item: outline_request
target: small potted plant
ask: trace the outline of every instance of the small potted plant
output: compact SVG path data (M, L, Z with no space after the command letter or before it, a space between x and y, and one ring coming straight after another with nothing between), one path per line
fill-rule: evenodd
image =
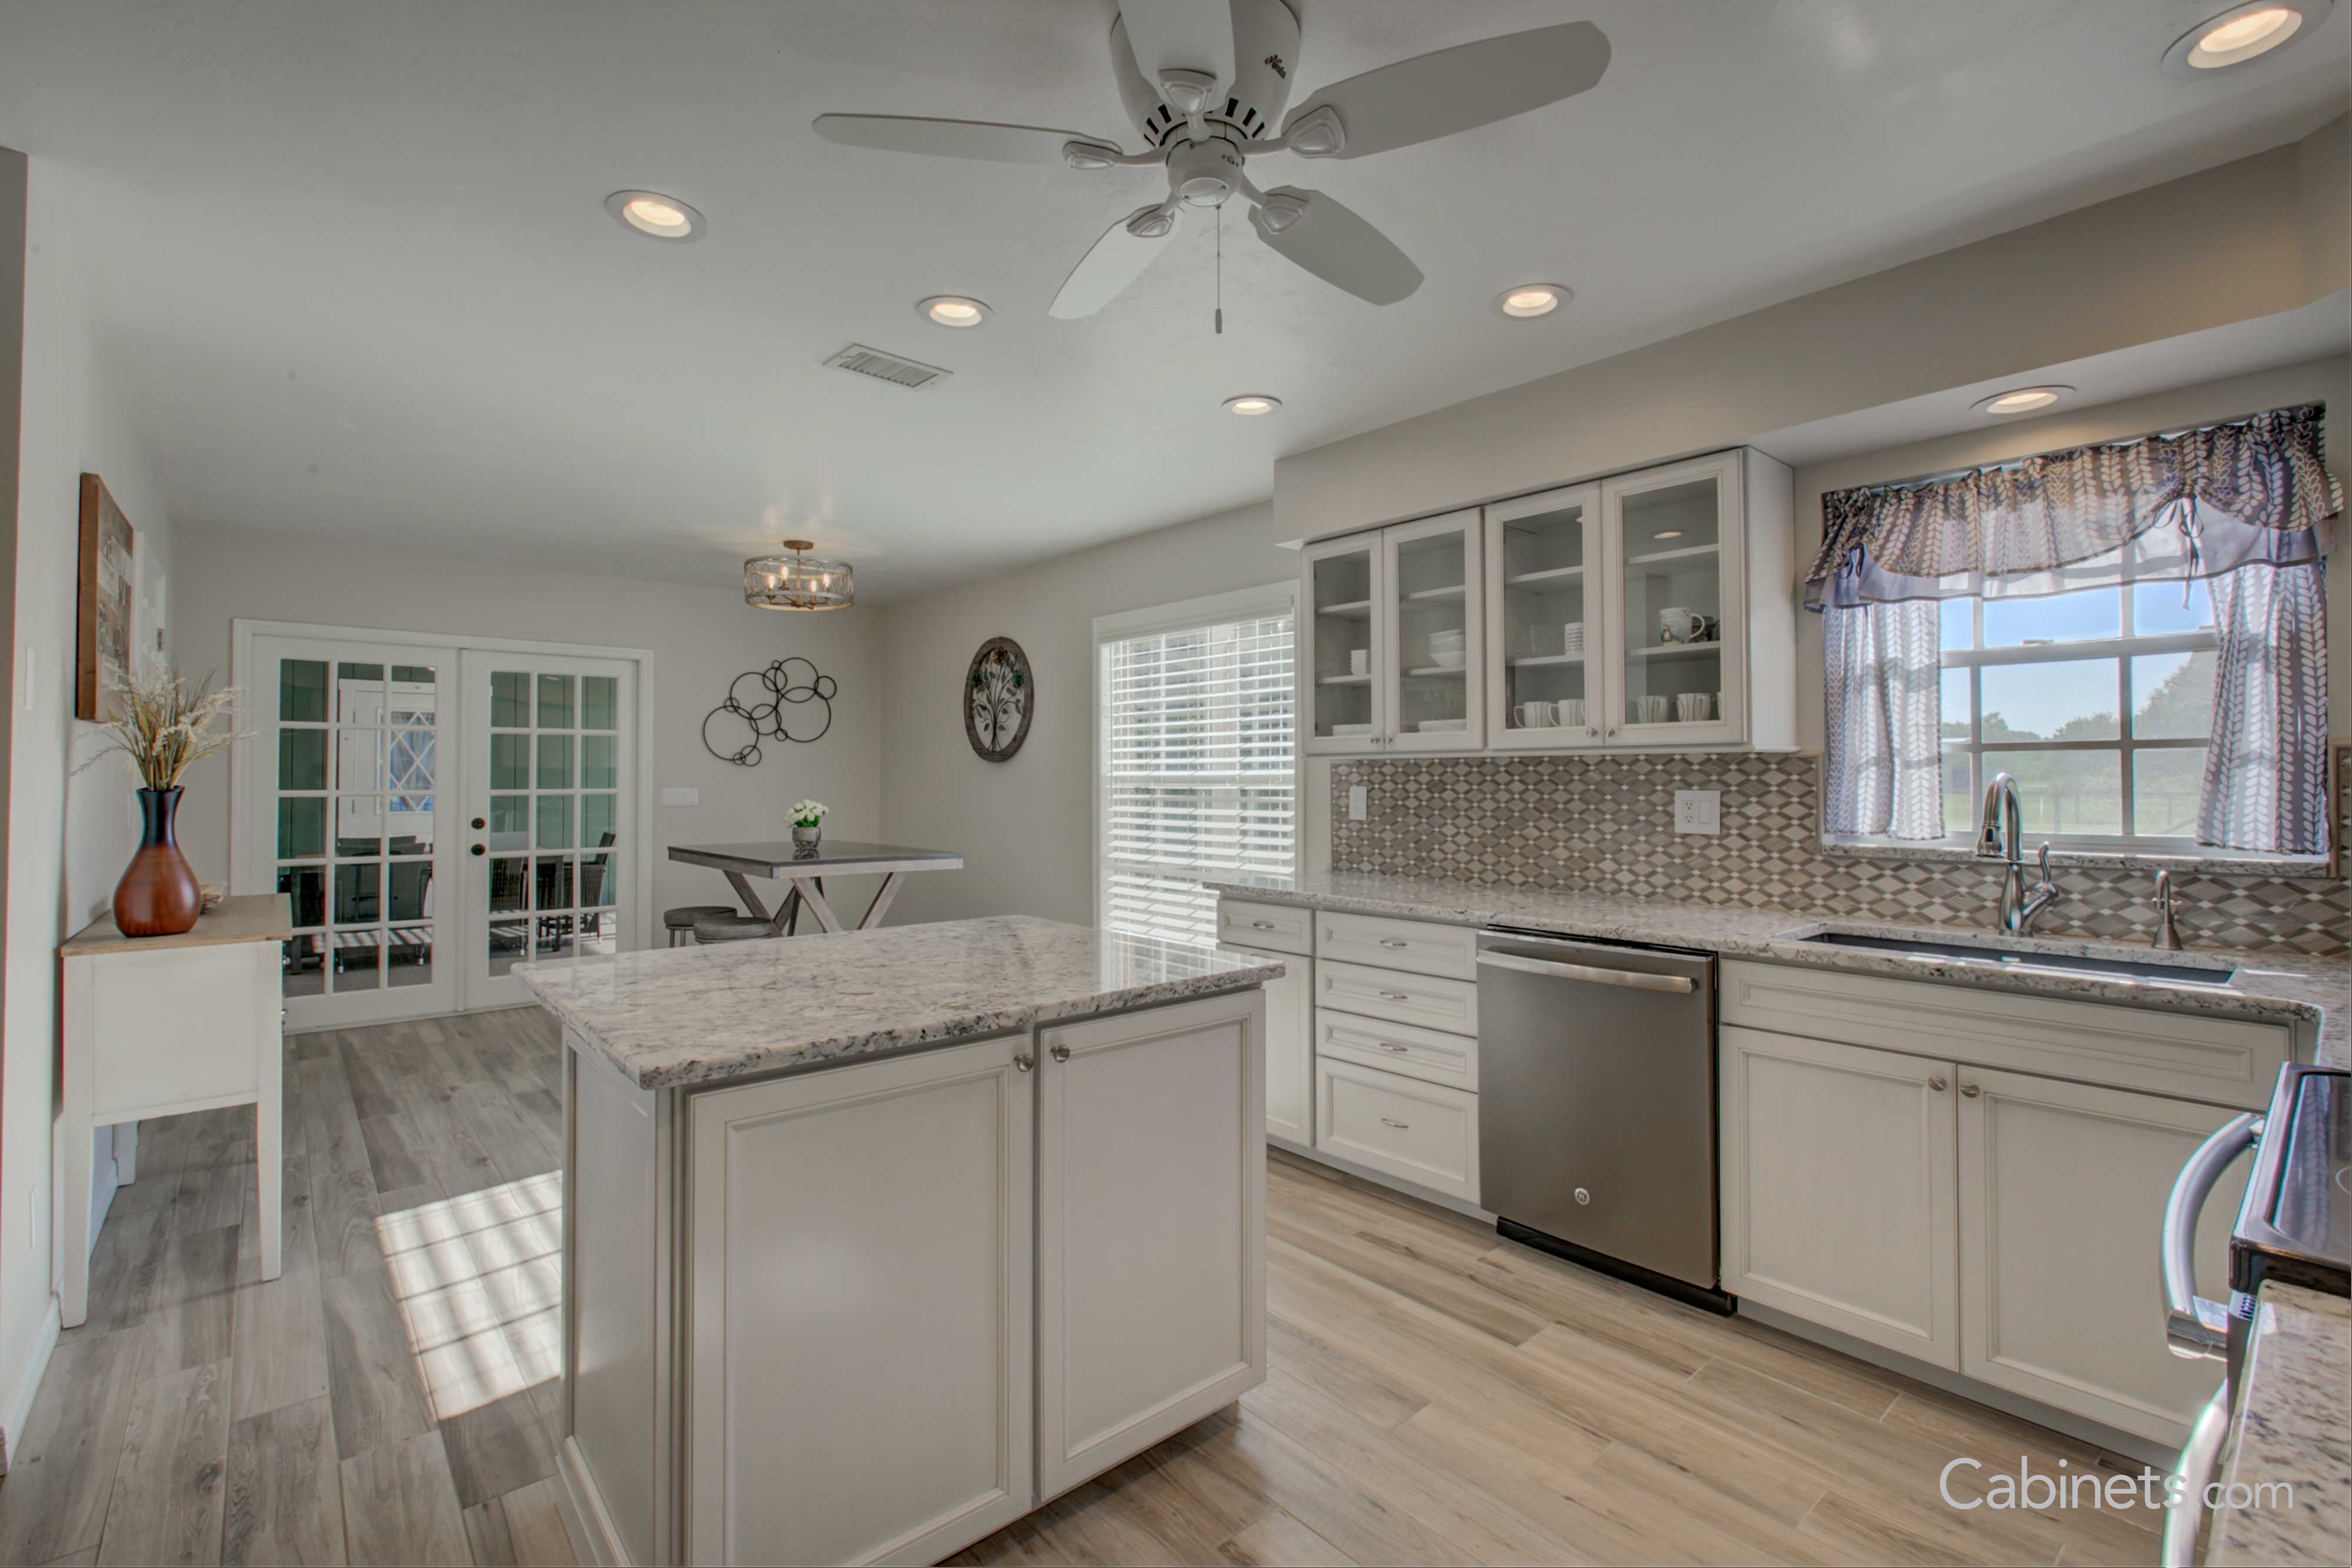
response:
M821 843L823 819L830 810L824 802L804 798L789 808L793 821L792 836L795 850L803 854L814 853Z
M194 762L223 751L245 736L232 727L239 693L234 688L214 688L210 675L193 688L166 664L160 664L132 675L118 688L115 716L104 725L105 745L83 768L118 751L132 759L143 783L138 793L142 822L142 841L113 894L113 913L120 932L132 937L178 935L194 927L202 911L201 888L175 841L175 815L182 795L180 781Z

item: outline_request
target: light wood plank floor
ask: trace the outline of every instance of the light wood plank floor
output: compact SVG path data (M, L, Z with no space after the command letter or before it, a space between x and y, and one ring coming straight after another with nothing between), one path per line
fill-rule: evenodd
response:
M1936 1495L1936 1473L1953 1456L2046 1470L2121 1463L2087 1447L1759 1326L1687 1310L1505 1242L1472 1223L1277 1155L1269 1177L1270 1380L1236 1405L961 1554L960 1563L2145 1563L2156 1558L2151 1521L2112 1514L1951 1512ZM178 1117L142 1127L139 1181L119 1193L93 1259L90 1322L63 1336L0 1497L0 1563L572 1563L556 1508L552 1436L560 1105L557 1032L536 1009L294 1037L289 1043L285 1277L257 1281L250 1112Z

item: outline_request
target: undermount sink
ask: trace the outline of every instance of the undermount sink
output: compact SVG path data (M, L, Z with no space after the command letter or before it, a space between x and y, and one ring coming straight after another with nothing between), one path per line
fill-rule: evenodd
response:
M1972 944L1841 932L1822 932L1800 939L1808 943L1937 958L2004 969L2076 973L2216 987L2227 986L2235 972L2234 967L2215 967L2015 950Z

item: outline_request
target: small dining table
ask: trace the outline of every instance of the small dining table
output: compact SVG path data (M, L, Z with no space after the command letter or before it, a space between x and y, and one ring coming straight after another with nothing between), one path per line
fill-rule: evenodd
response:
M870 929L880 923L906 873L962 869L963 860L958 852L826 838L813 849L800 850L788 840L712 845L672 845L667 853L671 861L717 869L726 876L751 915L768 921L774 934L782 936L804 904L826 933ZM845 925L824 898L823 877L879 873L885 878L863 916L852 927ZM788 882L788 894L772 915L750 884L751 877Z

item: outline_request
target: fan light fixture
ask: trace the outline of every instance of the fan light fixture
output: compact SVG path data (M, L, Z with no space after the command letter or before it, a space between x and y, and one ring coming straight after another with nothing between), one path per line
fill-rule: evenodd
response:
M1262 416L1273 413L1282 405L1279 399L1267 394L1241 394L1224 400L1223 406L1232 413L1245 417Z
M1505 317L1519 319L1534 319L1551 314L1572 298L1572 291L1563 285L1542 283L1517 286L1497 296L1494 302L1496 308Z
M790 554L750 559L744 562L743 587L747 605L781 610L826 610L847 607L854 602L853 568L846 562L808 559L803 553L814 547L811 540L790 539L782 541L782 549Z
M1973 412L1994 416L2010 415L2040 411L2051 407L2074 392L2072 386L2052 384L2014 389L1982 399L1972 405Z
M2194 76L2243 65L2284 47L2326 16L2333 0L2248 0L2204 21L2176 40L2163 57L2162 67L2169 75Z
M604 200L605 209L625 227L649 237L670 241L688 241L700 237L708 225L699 211L675 197L647 191L624 190L614 193Z
M919 302L917 307L919 316L933 324L950 329L971 329L983 324L991 315L990 308L982 301L966 297L942 295L926 298Z

